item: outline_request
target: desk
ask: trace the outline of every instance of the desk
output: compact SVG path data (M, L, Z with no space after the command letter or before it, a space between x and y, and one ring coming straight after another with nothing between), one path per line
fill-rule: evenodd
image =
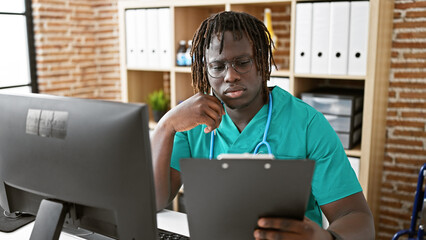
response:
M189 236L189 232L186 214L168 210L163 210L157 214L157 227L168 231L177 233L185 236ZM10 233L6 233L0 232L0 240L24 240L29 239L34 225L34 222L26 225L15 231ZM85 240L79 237L62 232L60 236L60 240Z

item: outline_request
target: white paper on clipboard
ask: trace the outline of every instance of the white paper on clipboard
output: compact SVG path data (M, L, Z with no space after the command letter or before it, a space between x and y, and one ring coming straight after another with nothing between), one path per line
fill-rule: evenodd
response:
M238 159L246 159L267 160L271 160L275 159L274 155L272 154L260 154L242 153L237 153L239 154L231 153L227 153L223 154L219 154L217 157L218 160Z

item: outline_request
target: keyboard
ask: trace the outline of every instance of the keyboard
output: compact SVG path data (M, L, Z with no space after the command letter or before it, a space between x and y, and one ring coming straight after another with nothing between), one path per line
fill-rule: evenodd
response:
M77 236L84 239L93 240L116 240L113 238L107 237L81 228L77 229L67 227L63 227L62 231L72 235ZM186 236L171 232L161 229L157 228L158 232L158 239L161 240L189 240L190 238Z
M159 237L160 240L189 240L190 238L186 236L171 232L162 229L158 229Z

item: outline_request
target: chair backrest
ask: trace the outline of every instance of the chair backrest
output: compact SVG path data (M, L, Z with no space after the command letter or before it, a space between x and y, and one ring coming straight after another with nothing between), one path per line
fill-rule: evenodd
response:
M424 231L424 227L426 227L426 192L423 187L426 174L426 163L420 168L417 186L416 193L414 200L413 210L411 218L411 223L409 229L399 231L393 236L392 240L396 240L400 237L404 235L408 235L408 240L423 240ZM419 220L418 230L416 230L417 226L417 221Z

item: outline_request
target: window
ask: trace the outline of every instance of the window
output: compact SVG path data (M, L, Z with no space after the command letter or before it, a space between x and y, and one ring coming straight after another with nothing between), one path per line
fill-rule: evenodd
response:
M38 88L37 84L34 40L31 5L31 0L15 0L11 1L0 1L0 31L1 35L0 42L0 92L38 92Z

